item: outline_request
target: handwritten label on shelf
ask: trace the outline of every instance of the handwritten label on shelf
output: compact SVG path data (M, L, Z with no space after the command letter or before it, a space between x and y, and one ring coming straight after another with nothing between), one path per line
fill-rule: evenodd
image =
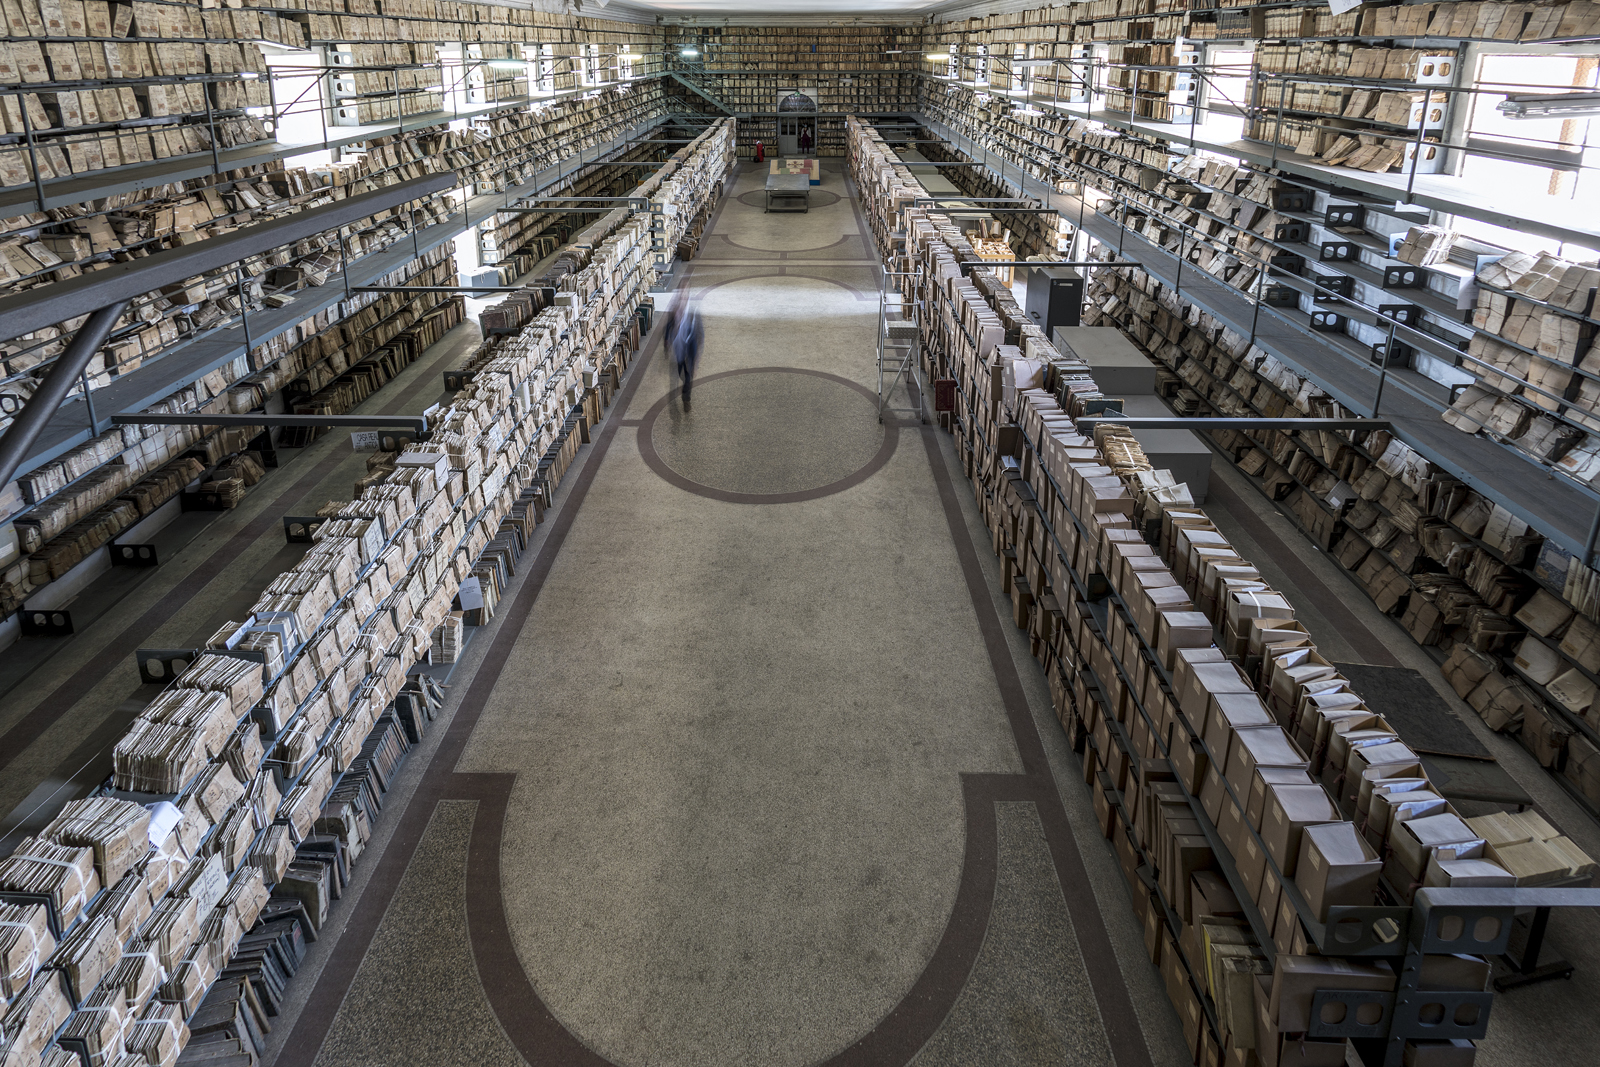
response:
M197 915L204 915L215 907L228 887L228 877L223 868L220 853L213 853L190 890L190 895L196 902Z
M354 451L376 450L379 445L379 433L375 431L352 432L351 437L352 447Z

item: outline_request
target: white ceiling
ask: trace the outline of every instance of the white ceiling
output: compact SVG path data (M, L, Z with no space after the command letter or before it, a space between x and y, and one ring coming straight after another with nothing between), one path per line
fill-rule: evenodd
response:
M858 16L867 21L874 17L903 17L925 12L949 0L769 0L765 3L760 0L618 0L628 6L645 9L667 16L704 16L716 18L738 14L760 14L764 16L799 15L827 15ZM583 5L589 9L596 6L592 1Z

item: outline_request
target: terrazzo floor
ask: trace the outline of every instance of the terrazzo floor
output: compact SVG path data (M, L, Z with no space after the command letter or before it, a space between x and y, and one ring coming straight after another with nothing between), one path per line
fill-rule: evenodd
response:
M412 761L411 795L379 859L366 859L345 919L318 945L271 1047L277 1065L570 1063L632 1065L974 1064L1166 1064L1186 1055L1104 840L1072 831L1093 824L1040 674L1000 600L998 570L947 436L912 419L877 418L877 266L839 160L827 160L818 204L809 214L764 214L760 173L746 164L670 298L697 303L707 334L691 411L654 340L562 487L528 567L458 673L443 725Z

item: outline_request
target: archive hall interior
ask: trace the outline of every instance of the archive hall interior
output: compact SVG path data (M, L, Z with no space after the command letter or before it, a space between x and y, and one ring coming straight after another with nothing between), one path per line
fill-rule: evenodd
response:
M1600 2L1532 0L0 0L0 1067L1547 1067L1593 1060L1600 1021Z

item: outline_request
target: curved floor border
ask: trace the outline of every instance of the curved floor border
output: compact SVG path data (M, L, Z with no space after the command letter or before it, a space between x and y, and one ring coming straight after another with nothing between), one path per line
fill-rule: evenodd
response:
M815 189L810 192L811 200L809 206L813 208L831 206L839 202L842 198L838 194L828 190ZM766 191L764 187L748 191L735 197L738 202L748 207L765 209L765 201ZM832 199L816 199L820 197L828 197Z
M933 427L922 426L920 434L1023 769L1018 775L963 774L967 840L957 898L939 945L911 990L872 1030L826 1061L828 1067L899 1067L914 1057L953 1007L982 945L994 892L997 845L995 803L1004 800L1032 801L1036 806L1116 1067L1151 1067L1151 1057L1035 723ZM444 773L456 765L622 420L606 419L592 454L580 473L474 674L422 781L407 806L335 950L327 962L276 1063L296 1066L313 1064L439 800L478 800L468 862L468 922L480 982L503 1029L530 1064L554 1062L582 1067L614 1067L563 1026L542 1001L517 956L505 917L499 865L505 810L516 775ZM624 412L660 342L659 330L630 373L615 410Z
M723 502L743 504L784 504L814 500L839 493L861 484L883 467L895 452L899 436L897 424L885 421L884 441L873 458L852 474L813 489L771 494L731 492L696 482L676 472L662 460L653 443L652 433L656 420L673 399L675 392L669 392L658 400L643 416L637 428L637 447L645 463L662 479L684 491ZM814 376L844 385L862 394L876 406L877 395L860 384L830 373L791 367L759 367L722 372L699 379L699 385L740 375L770 373L787 373Z
M811 247L800 249L788 249L758 248L742 244L726 234L713 234L728 244L739 249L763 255L810 253L831 249L848 242L858 235L852 234L847 234L825 245ZM739 200L737 196L733 199Z
M849 292L857 302L878 303L877 293L870 294L849 284L813 271L795 270L786 265L769 271L753 272L742 272L736 276L706 285L694 287L693 299L698 301L707 293L720 287L766 277L801 277L834 285ZM871 264L861 263L829 268L835 270L866 270ZM736 268L740 264L718 264L730 268Z

